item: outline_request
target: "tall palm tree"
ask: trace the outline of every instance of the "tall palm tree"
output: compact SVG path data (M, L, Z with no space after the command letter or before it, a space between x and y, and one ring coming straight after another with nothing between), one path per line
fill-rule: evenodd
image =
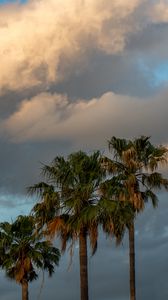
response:
M134 211L135 215L144 209L145 202L151 200L154 207L156 207L158 199L154 191L163 187L168 189L168 179L163 178L162 174L156 171L160 165L167 162L167 148L160 146L155 146L151 144L149 137L141 136L142 137L131 140L123 139L112 137L109 143L109 148L113 155L112 159L106 158L103 159L103 164L111 176L103 185L103 189L111 195L111 197L122 201L130 202ZM135 271L135 256L134 233L134 220L129 225L129 236L130 258L130 300L136 300Z
M84 217L84 212L89 207L95 208L99 198L98 189L99 189L99 185L104 175L104 171L101 166L100 155L99 151L94 152L91 156L81 151L68 155L68 158L60 157L56 157L50 165L45 165L43 168L43 174L47 182L46 183L42 182L29 188L29 192L39 194L42 199L42 202L36 204L33 210L39 227L47 225L47 233L51 236L60 235L62 240L62 245L63 251L66 247L66 243L68 239L74 240L79 239L80 279L81 300L89 300L88 287L87 249L87 237L89 234L93 251L96 249L96 241L98 233L98 222L94 219L88 221L88 219Z
M4 222L0 224L0 249L1 257L0 266L6 271L6 275L10 278L13 279L22 286L22 300L28 300L28 283L38 278L37 269L47 270L50 276L54 273L54 265L58 265L60 254L59 250L51 245L50 241L39 240L42 238L38 235L34 224L34 220L32 216L19 216L16 221L12 223Z
M126 228L134 216L132 212L132 207L127 203L121 203L109 198L108 193L102 193L102 183L105 179L105 170L102 166L102 158L97 151L90 156L80 151L69 156L67 160L62 157L56 157L51 166L44 166L42 174L46 177L46 182L41 182L36 184L28 189L31 194L35 193L40 197L40 201L33 207L33 214L36 219L37 228L44 231L49 237L60 236L62 243L62 251L65 251L66 247L67 241L71 240L71 246L78 238L79 242L80 277L81 293L81 299L85 300L89 299L88 290L87 251L87 236L89 236L93 255L97 248L98 230L101 225L104 232L116 238L116 243L120 244Z

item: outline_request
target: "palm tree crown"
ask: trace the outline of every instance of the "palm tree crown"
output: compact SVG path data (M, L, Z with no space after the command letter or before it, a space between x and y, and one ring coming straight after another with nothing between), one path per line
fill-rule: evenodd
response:
M131 140L117 138L113 136L109 142L109 149L113 155L112 159L105 157L103 160L103 165L108 172L110 177L106 182L102 184L102 190L104 194L108 195L108 197L115 200L117 199L121 202L128 202L131 204L135 214L144 209L145 202L151 200L154 207L156 207L158 200L155 190L163 188L168 189L168 180L163 177L161 173L157 172L158 167L162 164L167 163L167 157L168 149L162 146L155 146L151 144L149 137L144 136ZM132 221L129 225L130 260L130 300L136 300L135 283L135 260L134 237L134 222Z
M136 211L143 210L145 202L149 199L151 199L154 206L158 205L157 204L157 197L154 191L163 187L168 189L168 179L163 178L162 174L156 171L161 164L167 163L167 157L168 149L162 146L158 146L156 147L151 144L149 137L142 136L133 140L120 139L113 136L109 142L109 148L113 155L113 159L105 158L104 163L109 172L109 173L113 175L109 181L105 183L109 186L109 192L111 189L111 195L117 195L121 201L130 201Z
M35 280L38 276L37 269L47 270L50 276L54 273L54 265L58 265L60 254L59 250L51 245L52 244L48 241L41 240L41 237L37 233L34 223L34 220L32 216L19 216L16 221L11 224L6 222L0 224L0 243L1 263L1 267L6 270L6 275L20 284L25 287L24 296L22 293L22 299L28 300L28 282Z

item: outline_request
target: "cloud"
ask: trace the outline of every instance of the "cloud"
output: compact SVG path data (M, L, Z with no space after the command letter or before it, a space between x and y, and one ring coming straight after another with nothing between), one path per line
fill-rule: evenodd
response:
M155 136L157 142L161 141L167 143L167 132L162 129L168 127L167 114L168 107L167 98L167 90L166 90L152 99L141 99L134 97L124 96L110 92L104 94L99 98L93 98L88 101L80 99L76 102L72 102L66 95L60 94L42 93L28 100L24 100L20 105L17 111L13 113L10 117L1 122L1 132L13 142L38 141L56 140L58 139L63 141L70 140L79 146L83 146L86 142L89 147L104 145L105 140L113 135L120 136L135 136L143 134Z
M92 113L91 112L96 102L96 98L88 102L80 100L75 103L70 103L66 95L45 93L42 93L29 100L24 100L21 104L18 111L17 111L7 119L2 122L2 126L7 134L7 131L11 137L13 136L15 141L19 141L39 139L39 140L66 137L71 133L71 137L75 129L77 124L78 122L78 128L80 128L80 120L82 116L88 112Z
M28 213L33 204L25 197L26 187L41 180L40 175L41 163L50 163L55 156L68 154L79 149L87 150L107 148L107 140L113 135L121 137L133 137L143 134L152 136L152 143L168 143L167 129L168 125L167 113L168 109L167 95L168 89L162 85L156 88L155 76L163 75L163 66L167 72L168 46L167 40L168 26L168 2L160 0L62 0L29 0L24 6L17 3L0 7L0 52L1 58L0 89L0 155L1 159L0 178L0 195L1 221L15 217L19 213ZM167 261L167 194L160 194L159 208L155 211L149 206L142 215L137 217L136 226L136 246L137 296L142 299L168 299L165 277L167 273L165 261ZM115 248L114 244L100 235L99 246L95 257L89 259L90 296L94 299L111 299L112 295L115 299L124 300L129 294L128 265L128 245L127 236L120 248ZM76 248L72 269L67 273L69 258L67 254L62 260L60 266L51 280L46 279L41 299L54 299L56 290L60 300L68 298L73 299L79 298L78 253ZM20 287L2 278L2 300L19 299ZM30 295L36 299L42 278L30 286ZM66 281L69 287L65 290L62 283ZM167 177L167 168L163 172ZM158 280L158 270L161 275Z
M154 5L152 12L151 10L152 17L154 21L159 23L160 22L166 22L167 24L168 20L168 5L167 0L162 0L158 2Z
M84 68L94 48L109 54L121 53L125 47L130 36L141 30L149 23L168 20L165 17L161 18L162 14L159 7L154 5L151 1L134 0L130 1L122 0L109 1L97 0L68 0L63 2L59 0L33 0L24 5L14 4L10 6L1 8L0 15L0 44L1 66L0 79L1 93L7 89L16 90L37 86L43 83L59 82L68 75L69 66L79 61L80 63L80 68ZM146 4L145 12L140 8ZM156 12L159 17L155 18ZM158 5L163 3L160 0ZM154 20L151 12L152 11L154 15ZM164 7L167 9L166 2Z

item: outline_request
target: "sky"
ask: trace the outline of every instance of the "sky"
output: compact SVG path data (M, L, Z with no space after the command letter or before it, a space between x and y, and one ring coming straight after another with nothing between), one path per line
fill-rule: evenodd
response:
M107 150L107 140L113 136L131 138L142 135L150 135L153 143L168 145L168 114L168 0L162 0L48 0L4 1L0 0L0 54L1 60L0 83L0 209L0 221L13 220L19 214L28 214L36 200L28 197L25 191L27 187L41 180L40 173L42 163L50 163L56 155L66 155L78 150L91 151L99 149L103 152ZM166 203L167 196L163 191L159 196L160 201L158 209L154 211L149 204L144 213L137 218L136 230L137 264L137 292L140 299L164 300L168 298L166 280L168 271L167 258L168 236L167 217L168 207ZM89 259L90 293L92 300L128 300L128 248L126 236L121 247L116 249L115 245L100 234L100 246L95 257ZM55 292L60 300L73 300L79 298L78 257L77 244L71 269L67 273L68 254L66 254L52 279L46 279L41 295L42 300L50 293L50 300L55 299ZM20 287L5 278L1 272L1 300L18 299L20 292ZM40 286L40 280L30 286L31 299L36 299Z

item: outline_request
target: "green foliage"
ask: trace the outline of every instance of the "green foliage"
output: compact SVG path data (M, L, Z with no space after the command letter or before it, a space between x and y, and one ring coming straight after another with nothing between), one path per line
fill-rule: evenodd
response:
M37 279L38 275L37 270L40 269L48 271L50 276L54 271L54 265L58 265L59 260L60 256L59 250L52 246L51 242L47 241L41 241L41 236L37 232L34 221L34 218L31 216L19 216L15 222L11 223L5 222L0 224L0 247L1 259L0 264L2 268L6 271L6 275L10 278L21 284L25 280L28 282Z
M56 157L51 164L43 167L42 173L46 180L46 183L42 182L30 188L29 191L36 194L41 197L41 201L34 206L33 212L38 224L40 219L42 228L46 227L45 233L51 237L58 236L61 238L63 251L65 250L67 241L71 240L73 243L79 236L81 230L85 229L90 238L91 247L94 254L97 246L98 230L99 226L101 226L112 235L116 237L118 243L123 236L126 226L128 226L129 220L133 218L133 214L128 204L115 202L119 195L123 186L122 182L126 175L120 172L118 176L106 181L106 169L104 163L106 158L102 158L99 151L95 152L91 155L87 155L85 152L79 151L68 156L68 158L60 157ZM57 199L56 203L52 202L53 195L57 194ZM123 166L118 162L117 169L115 165L115 172ZM109 163L107 158L107 164ZM51 190L51 193L47 192Z
M67 240L71 239L73 240L77 239L80 232L84 227L87 228L89 234L89 225L91 228L91 221L88 221L83 218L83 213L85 208L92 207L95 205L100 197L98 194L99 185L105 174L105 170L102 169L100 152L97 151L90 155L88 155L84 152L80 151L69 155L67 159L63 157L56 157L50 165L45 165L43 168L42 173L45 178L47 183L41 183L29 188L29 191L41 196L41 201L34 206L33 210L33 214L38 221L41 220L41 226L43 229L45 224L47 228L46 233L53 237L55 235L61 237L62 243L62 248L65 250ZM57 195L57 200L55 204L52 200L54 194ZM52 186L51 194L46 191L50 188L50 183ZM48 197L45 197L47 193Z
M156 172L160 165L167 163L167 155L168 151L166 147L160 146L156 146L152 145L150 141L150 137L143 136L132 140L123 139L112 137L109 143L109 148L113 155L113 159L105 158L103 160L105 168L109 175L110 179L104 183L101 188L104 195L112 199L117 199L123 201L128 201L132 204L134 209L138 212L144 208L144 203L148 201L148 199L152 200L153 205L156 206L157 204L157 197L153 191L155 190L159 190L162 188L168 189L168 180L163 177L161 173Z

